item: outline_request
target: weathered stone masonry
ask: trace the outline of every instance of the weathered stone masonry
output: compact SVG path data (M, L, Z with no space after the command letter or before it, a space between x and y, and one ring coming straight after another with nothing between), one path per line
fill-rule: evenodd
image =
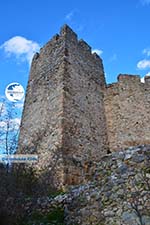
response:
M102 156L106 155L108 151L116 151L131 146L146 144L150 144L150 140L149 136L150 130L149 116L150 106L150 92L149 88L150 84L150 79L147 77L144 84L140 82L140 77L131 75L119 75L118 79L118 83L107 85L105 81L103 66L102 61L98 55L91 53L91 48L86 42L77 39L77 36L66 24L61 30L59 35L55 35L40 51L40 53L36 53L33 59L28 85L21 126L18 152L27 153L38 154L39 160L34 168L43 181L49 185L53 182L54 187L61 187L74 184L85 183L92 172L92 163L100 161Z
M30 223L33 219L32 215L36 212L37 215L45 215L58 208L64 209L64 224L69 225L76 225L80 224L85 225L150 225L150 149L150 145L143 145L141 146L131 147L122 151L114 152L103 157L100 162L96 162L94 174L86 184L79 185L75 185L72 189L65 193L58 194L56 197L44 196L36 198L33 196L25 199L19 202L19 208L24 208L23 213ZM16 216L18 213L17 207L13 207L11 213ZM54 224L50 219L48 224ZM12 199L9 198L10 205ZM37 224L35 220L32 224Z
M150 135L149 137L150 131L150 77L145 77L145 83L141 83L140 77L136 75L125 75L122 74L118 76L118 83L107 85L107 88L105 90L105 110L107 121L107 128L108 134L109 146L111 150L118 150L133 146L145 144L150 144Z
M19 152L34 153L39 155L39 162L35 165L37 173L42 174L42 178L44 182L51 183L53 178L54 186L61 187L65 185L81 183L85 182L85 177L89 172L90 166L93 161L99 161L102 155L107 153L108 147L105 113L104 110L103 91L105 87L105 81L103 67L101 59L95 54L91 54L91 48L82 40L78 40L76 35L68 26L64 26L61 30L60 35L57 35L41 49L40 53L35 55L33 59L28 86L21 127L19 143ZM47 172L46 179L44 177L44 172Z

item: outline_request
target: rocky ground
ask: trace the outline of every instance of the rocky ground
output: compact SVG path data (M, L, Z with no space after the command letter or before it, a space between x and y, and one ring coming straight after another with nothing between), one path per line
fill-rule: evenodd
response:
M101 162L96 163L94 176L92 176L89 182L85 184L71 187L65 192L56 192L54 196L36 197L33 195L23 198L19 202L11 211L12 216L13 215L17 214L17 207L24 209L24 218L20 218L15 224L20 225L34 225L57 224L75 225L79 224L86 225L150 225L150 146L143 146L131 147L123 151L116 152L109 154L102 158ZM13 200L10 196L7 200L9 206L11 209L11 203ZM3 224L7 225L13 225L12 221Z

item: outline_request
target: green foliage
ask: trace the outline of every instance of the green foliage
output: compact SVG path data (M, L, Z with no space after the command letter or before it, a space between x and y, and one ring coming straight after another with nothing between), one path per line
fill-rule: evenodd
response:
M53 221L54 222L55 221L59 223L63 223L64 219L64 213L63 209L59 208L57 208L51 212L47 217L49 221Z
M62 190L55 190L49 189L48 193L49 197L52 197L53 198L59 195L64 195L66 192Z
M21 220L20 222L16 223L16 225L34 225L32 224L41 225L65 225L64 222L64 210L61 208L54 208L56 209L52 209L54 210L46 214L38 213L39 212L32 213L32 215L26 218Z

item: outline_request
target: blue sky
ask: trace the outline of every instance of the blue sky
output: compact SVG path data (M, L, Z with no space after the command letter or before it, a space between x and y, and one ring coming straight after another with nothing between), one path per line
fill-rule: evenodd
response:
M90 1L86 0L75 0L77 1L65 0L61 1L39 0L1 0L0 5L1 10L0 17L0 25L1 29L0 42L0 75L1 79L0 84L0 96L3 96L5 88L10 82L17 82L21 84L26 88L29 72L30 64L33 53L46 43L53 35L59 32L61 26L66 23L71 26L73 30L77 33L79 38L83 38L91 47L99 53L103 60L107 82L115 82L118 74L121 73L138 74L142 77L150 72L150 31L149 27L150 17L150 0L96 0Z

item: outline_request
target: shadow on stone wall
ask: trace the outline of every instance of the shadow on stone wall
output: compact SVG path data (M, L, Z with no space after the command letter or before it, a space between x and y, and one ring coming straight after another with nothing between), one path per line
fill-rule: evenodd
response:
M34 173L33 168L25 167L25 165L21 164L16 168L15 169L11 168L8 171L8 168L2 164L0 164L0 175L1 179L0 188L0 224L2 225L20 225L20 223L18 224L17 221L26 216L28 213L25 208L26 202L27 201L31 199L32 199L32 205L37 204L33 202L37 200L36 199L41 197L41 198L45 196L54 196L55 194L59 192L55 189L54 190L52 179L51 181L51 185L47 186L46 182L42 180L37 178Z

